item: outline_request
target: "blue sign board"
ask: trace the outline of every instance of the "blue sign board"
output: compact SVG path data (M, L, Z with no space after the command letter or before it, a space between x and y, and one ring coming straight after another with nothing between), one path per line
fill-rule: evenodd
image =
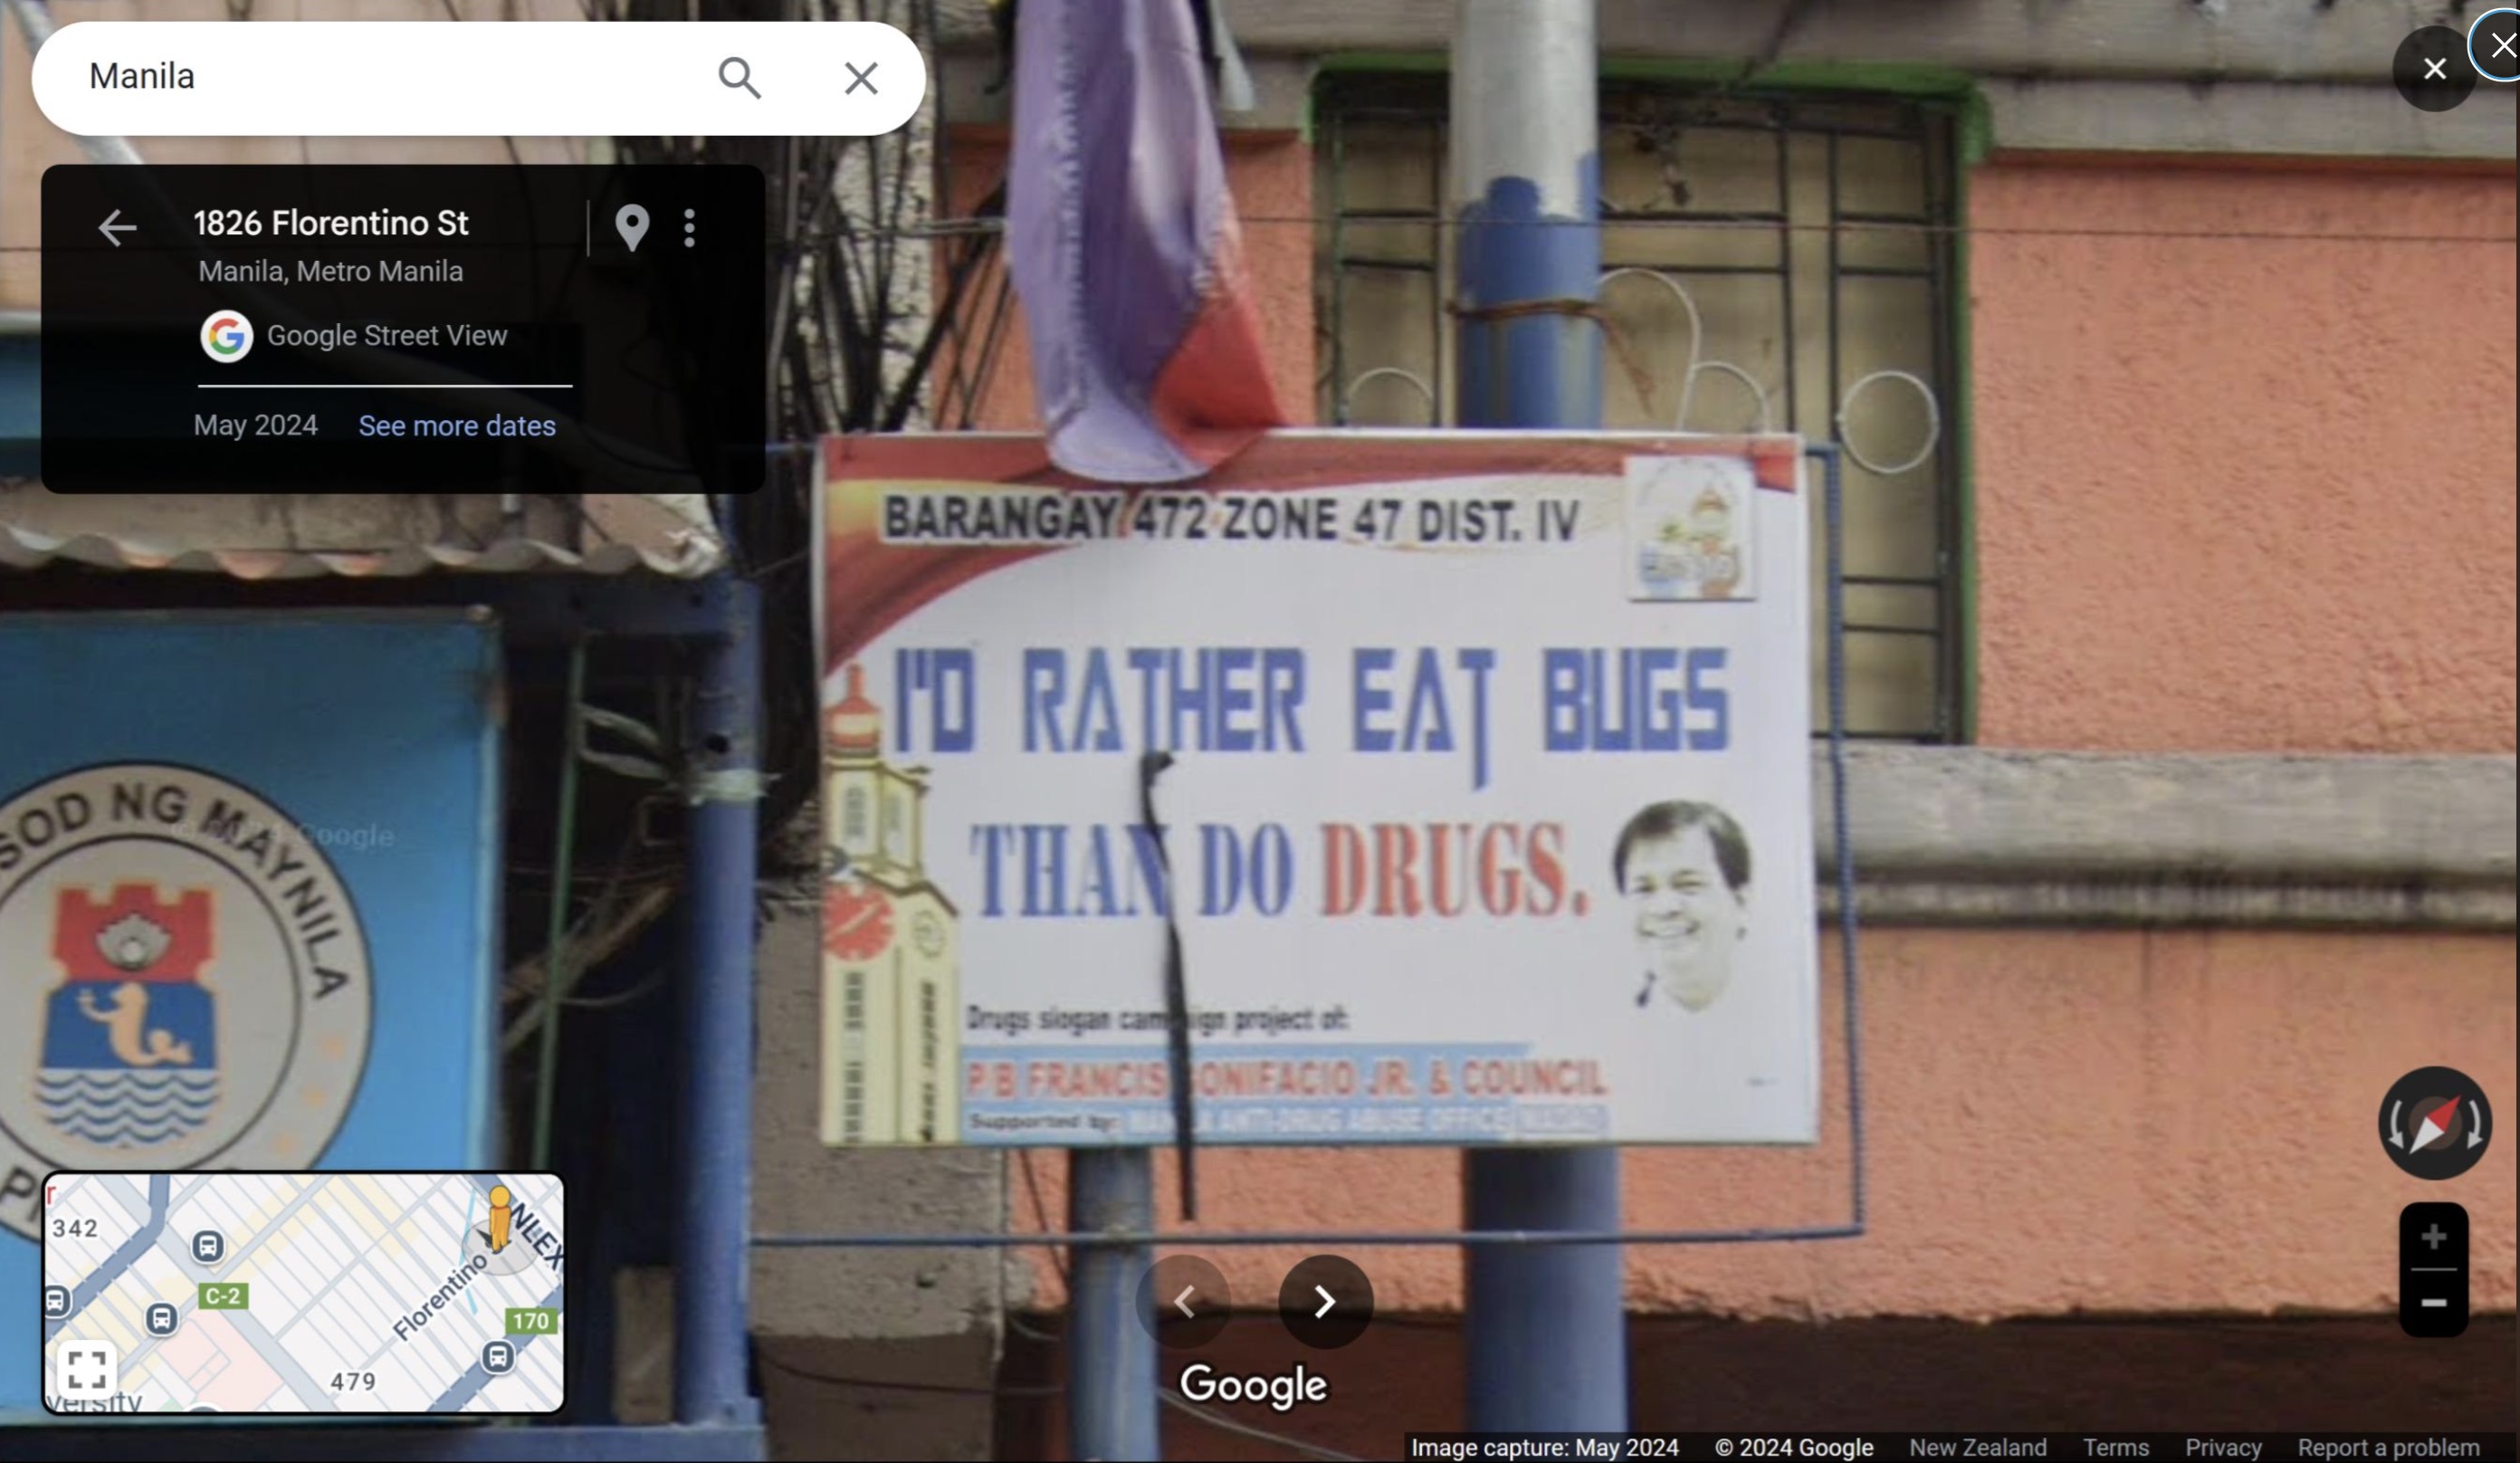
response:
M464 611L0 615L0 1424L44 1422L38 1358L40 1181L56 1169L479 1169L491 1162L502 667L496 623Z

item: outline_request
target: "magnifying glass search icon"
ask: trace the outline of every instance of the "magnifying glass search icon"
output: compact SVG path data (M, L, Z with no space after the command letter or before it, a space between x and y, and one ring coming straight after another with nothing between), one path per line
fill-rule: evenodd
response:
M748 62L739 57L730 57L721 63L719 75L723 85L732 89L742 89L749 93L758 101L762 95L751 85Z

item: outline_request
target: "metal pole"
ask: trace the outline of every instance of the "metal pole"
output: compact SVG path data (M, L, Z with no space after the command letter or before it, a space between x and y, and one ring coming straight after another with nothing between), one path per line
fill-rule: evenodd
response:
M1464 427L1593 430L1601 424L1602 334L1587 314L1600 276L1598 62L1594 0L1461 0L1452 53L1452 210L1460 225L1456 258L1458 422ZM1629 1414L1621 1247L1607 1245L1469 1246L1466 1268L1467 1425L1477 1431L1623 1431ZM1611 1231L1621 1224L1618 1150L1517 1148L1472 1149L1465 1156L1464 1200L1468 1229Z
M1153 1460L1161 1457L1157 1419L1157 1354L1154 1339L1135 1313L1138 1281L1152 1262L1152 1250L1138 1245L1088 1245L1077 1248L1070 1275L1069 1373L1070 1453L1079 1460ZM1144 1232L1152 1227L1153 1166L1150 1149L1114 1147L1071 1150L1069 1173L1069 1228L1076 1233Z
M674 1393L676 1420L684 1425L749 1424L757 1415L747 1382L749 1172L751 1148L756 851L761 671L757 592L749 582L724 583L726 619L721 632L702 643L691 738L690 829L683 1024L686 1056L676 1254Z
M550 1162L563 991L572 975L567 960L573 886L571 875L577 824L579 777L588 649L584 635L570 640L561 741L558 799L540 1014L540 1040L531 1145L532 1166L547 1171Z

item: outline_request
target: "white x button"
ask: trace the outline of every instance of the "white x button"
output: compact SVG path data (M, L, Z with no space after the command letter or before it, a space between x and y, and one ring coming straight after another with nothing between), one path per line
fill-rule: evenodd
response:
M2471 23L2467 39L2467 56L2473 68L2483 79L2505 84L2520 81L2520 8L2504 6L2487 10ZM2492 69L2497 66L2508 67L2508 70L2498 72Z
M2446 62L2441 59L2432 59L2425 62L2425 79L2447 79L2447 73L2445 69Z

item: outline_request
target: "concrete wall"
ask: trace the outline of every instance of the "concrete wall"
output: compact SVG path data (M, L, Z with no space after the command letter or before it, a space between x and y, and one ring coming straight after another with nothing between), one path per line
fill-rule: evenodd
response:
M757 1249L752 1269L752 1314L766 1412L777 1456L984 1458L990 1455L990 1411L984 1399L996 1370L1002 1314L1029 1306L1029 1269L996 1252L828 1249ZM784 1235L992 1230L1005 1219L1001 1157L985 1151L827 1150L818 1133L821 950L812 906L787 908L765 928L759 951L753 1205L756 1231Z

